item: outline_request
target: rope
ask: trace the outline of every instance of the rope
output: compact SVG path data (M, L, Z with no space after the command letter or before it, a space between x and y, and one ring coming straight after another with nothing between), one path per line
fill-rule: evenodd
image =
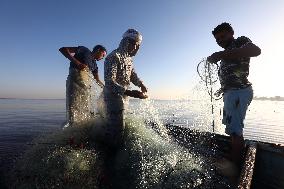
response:
M221 91L220 89L213 93L213 86L218 80L218 75L219 65L216 63L212 63L208 62L206 58L204 58L198 63L197 68L197 72L201 79L205 84L206 85L207 91L210 97L211 105L212 122L212 128L214 133L215 131L215 126L214 113L214 109L213 100L219 100L222 98Z
M197 68L197 72L202 81L205 83L209 96L215 100L220 100L222 97L220 89L213 93L213 84L215 84L218 80L218 75L219 65L216 63L212 63L208 62L206 58L204 58L198 63ZM217 93L219 97L217 97Z
M85 73L86 77L87 75L90 80L95 82L99 87L103 88L105 86L101 86L100 82L99 84L98 82L94 77L93 73L88 69L90 68L85 68L82 70L75 70L80 74L81 71L84 71L84 75Z
M98 82L94 77L94 75L88 70L86 70L86 72L88 76L91 80L95 81L95 82L99 87L103 88L104 87L100 85L102 84L98 83Z

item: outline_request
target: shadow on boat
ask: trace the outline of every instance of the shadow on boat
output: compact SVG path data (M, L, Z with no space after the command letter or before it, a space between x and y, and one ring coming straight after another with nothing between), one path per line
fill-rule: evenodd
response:
M245 140L246 147L245 150L245 157L239 179L237 189L284 189L284 146L280 144L267 143L258 141L249 140ZM178 126L176 125L169 124L165 126L168 130L168 134L172 136L177 143L189 149L195 153L208 157L207 162L212 164L212 159L216 158L220 158L226 154L230 151L230 140L228 136L206 132L199 132L199 131L190 129L181 125Z

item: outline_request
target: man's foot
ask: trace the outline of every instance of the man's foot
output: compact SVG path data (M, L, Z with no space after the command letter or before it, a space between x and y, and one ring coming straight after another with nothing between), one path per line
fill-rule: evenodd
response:
M214 164L218 173L228 178L228 179L232 185L237 185L239 178L240 171L239 170L238 166L236 165L231 161L225 158L220 158L222 159L217 160Z

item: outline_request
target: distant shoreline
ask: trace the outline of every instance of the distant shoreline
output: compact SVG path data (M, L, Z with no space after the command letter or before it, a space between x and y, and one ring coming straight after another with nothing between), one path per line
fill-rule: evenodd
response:
M67 100L64 98L60 99L62 98L0 98L0 100Z
M67 100L64 98L6 98L8 97L1 98L0 96L0 100ZM277 97L254 97L253 100L268 101L284 101L284 97L280 97L276 96ZM179 101L183 99L150 99L152 100L163 101L168 101L170 100L175 101ZM139 100L137 99L130 99L133 100Z
M274 96L276 97L255 97L252 99L257 100L263 100L278 101L284 101L284 97L278 96Z

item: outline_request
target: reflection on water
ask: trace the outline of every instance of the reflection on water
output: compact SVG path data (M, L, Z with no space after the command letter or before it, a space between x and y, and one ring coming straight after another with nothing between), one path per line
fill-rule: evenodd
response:
M251 104L247 113L245 124L244 134L246 138L268 142L284 144L284 134L283 136L284 130L284 101L270 101L254 100Z
M245 121L245 125L244 134L245 138L267 142L284 144L284 101L271 101L253 100L248 109ZM212 132L212 117L209 97L206 96L198 98L201 100L175 100L171 101L165 100L153 100L152 105L155 109L155 117L159 117L162 123L166 124L170 123L176 125L180 125L194 129ZM221 124L222 112L222 105L223 107L222 99L218 101L214 102L214 110L215 132L222 134L225 134L225 126ZM143 102L139 101L132 101L130 108L135 112L136 106L141 107L139 109L144 107ZM204 101L200 99L204 97Z
M204 174L210 176L210 168L202 166L203 157L191 158L195 155L169 142L163 126L164 123L181 124L188 127L207 131L211 131L212 118L210 106L207 99L200 101L193 99L190 100L163 101L159 100L138 101L134 100L130 102L130 114L135 117L139 117L148 123L159 123L148 129L141 120L137 125L129 124L129 133L128 137L132 139L125 150L118 154L117 165L121 165L121 162L131 162L128 166L119 168L125 171L135 167L139 172L137 180L130 180L138 186L148 186L156 184L162 186L155 179L162 181L161 177L171 173L173 179L180 177L182 183L186 183L181 175L185 175L193 172L195 177L202 183ZM61 130L62 126L65 121L65 100L0 100L0 163L1 167L0 172L0 187L2 177L7 167L11 167L16 157L28 147L33 145L26 145L26 143L30 143L33 138L53 132ZM254 100L251 104L247 113L245 128L245 137L253 139L284 144L284 139L283 135L284 127L284 101L264 101ZM96 151L89 150L89 148L82 148L75 149L69 146L53 148L49 144L52 154L46 154L46 145L39 145L38 150L43 150L45 155L43 161L51 163L49 166L41 167L48 171L52 166L58 166L57 161L64 167L51 171L49 177L53 174L58 175L63 168L66 172L62 173L60 182L64 183L64 179L75 179L73 176L83 174L82 178L87 174L94 176L93 180L98 180L100 174L89 174L88 171L95 171L89 167L98 168L102 163ZM224 133L224 128L219 122L221 117L220 115L221 101L217 101L215 105L214 117L218 133ZM55 140L60 140L65 146L68 139L63 139L62 135ZM172 168L181 168L181 172L177 173ZM74 169L87 171L87 173L79 173ZM171 179L164 179L163 183L167 182L172 183ZM131 158L128 154L136 154L137 156ZM179 162L179 158L187 160ZM124 183L130 183L127 179ZM187 162L188 158L193 161ZM37 156L33 158L41 159ZM29 155L33 161L32 155ZM67 174L66 178L63 175Z

